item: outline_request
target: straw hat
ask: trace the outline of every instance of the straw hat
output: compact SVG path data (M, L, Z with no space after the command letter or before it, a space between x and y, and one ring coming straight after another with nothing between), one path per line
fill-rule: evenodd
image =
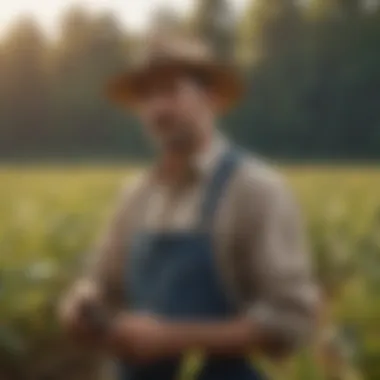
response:
M158 78L173 77L173 75L191 74L201 78L211 92L217 95L218 107L220 111L226 111L230 108L241 98L243 91L243 85L237 71L232 65L218 61L208 46L198 39L179 36L168 38L156 35L144 44L145 49L131 68L111 79L106 88L106 94L111 101L130 108L134 108L139 103L141 91Z

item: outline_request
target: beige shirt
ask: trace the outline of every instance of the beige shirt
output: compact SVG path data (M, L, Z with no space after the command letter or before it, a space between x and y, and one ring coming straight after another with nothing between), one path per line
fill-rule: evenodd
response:
M309 254L304 239L304 232L298 209L292 195L280 175L258 160L248 156L243 161L229 182L219 203L211 230L215 246L217 268L224 281L226 294L239 304L242 312L248 313L258 326L272 334L275 340L289 350L298 346L308 338L312 330L318 290L312 280ZM207 186L217 164L230 144L218 135L209 150L197 156L192 163L192 174L182 184L166 184L158 180L153 169L144 174L132 185L128 184L123 191L115 213L100 244L90 267L90 276L103 290L110 305L120 306L123 298L123 287L127 282L126 275L127 258L131 240L135 232L141 229L161 231L188 230L194 228L199 219L200 206Z

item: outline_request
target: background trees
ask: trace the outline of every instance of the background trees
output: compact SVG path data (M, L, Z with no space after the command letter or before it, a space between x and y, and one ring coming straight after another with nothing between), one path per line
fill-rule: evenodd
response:
M197 1L193 14L184 19L167 9L158 10L152 19L152 23L168 24L197 34L212 44L221 59L235 59L242 68L248 85L247 96L240 106L226 118L225 124L232 125L227 131L251 149L279 158L306 159L378 159L380 155L380 117L378 102L380 94L380 10L378 1L351 0L347 1L313 0L306 2L291 0L257 0L250 2L242 16L236 16L230 2L226 0ZM94 15L79 6L67 10L61 17L59 39L51 40L44 36L36 22L30 18L17 20L2 39L0 49L0 153L3 158L29 158L124 157L142 159L148 152L134 118L111 106L102 96L102 86L109 76L120 69L126 67L135 54L134 48L142 43L140 38L121 28L115 15L106 13Z

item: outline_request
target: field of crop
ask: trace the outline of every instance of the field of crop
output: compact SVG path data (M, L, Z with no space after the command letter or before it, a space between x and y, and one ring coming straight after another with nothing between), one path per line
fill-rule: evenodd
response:
M0 379L37 379L45 364L53 360L48 355L57 350L54 360L63 355L57 348L60 339L53 312L58 295L78 272L85 253L90 249L94 238L104 222L121 185L138 171L119 167L6 167L0 167ZM337 331L316 355L331 376L338 371L343 380L359 379L368 380L380 380L380 170L376 168L359 167L289 167L281 168L298 196L308 222L309 230L318 277L326 294L326 319L336 321ZM310 361L303 357L287 365L275 379L309 380L325 378Z

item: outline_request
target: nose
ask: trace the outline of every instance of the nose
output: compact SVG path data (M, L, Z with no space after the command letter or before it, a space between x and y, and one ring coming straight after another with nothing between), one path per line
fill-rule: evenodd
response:
M172 100L165 96L157 96L152 99L151 105L151 109L157 114L166 113L170 110L173 105L173 104Z

